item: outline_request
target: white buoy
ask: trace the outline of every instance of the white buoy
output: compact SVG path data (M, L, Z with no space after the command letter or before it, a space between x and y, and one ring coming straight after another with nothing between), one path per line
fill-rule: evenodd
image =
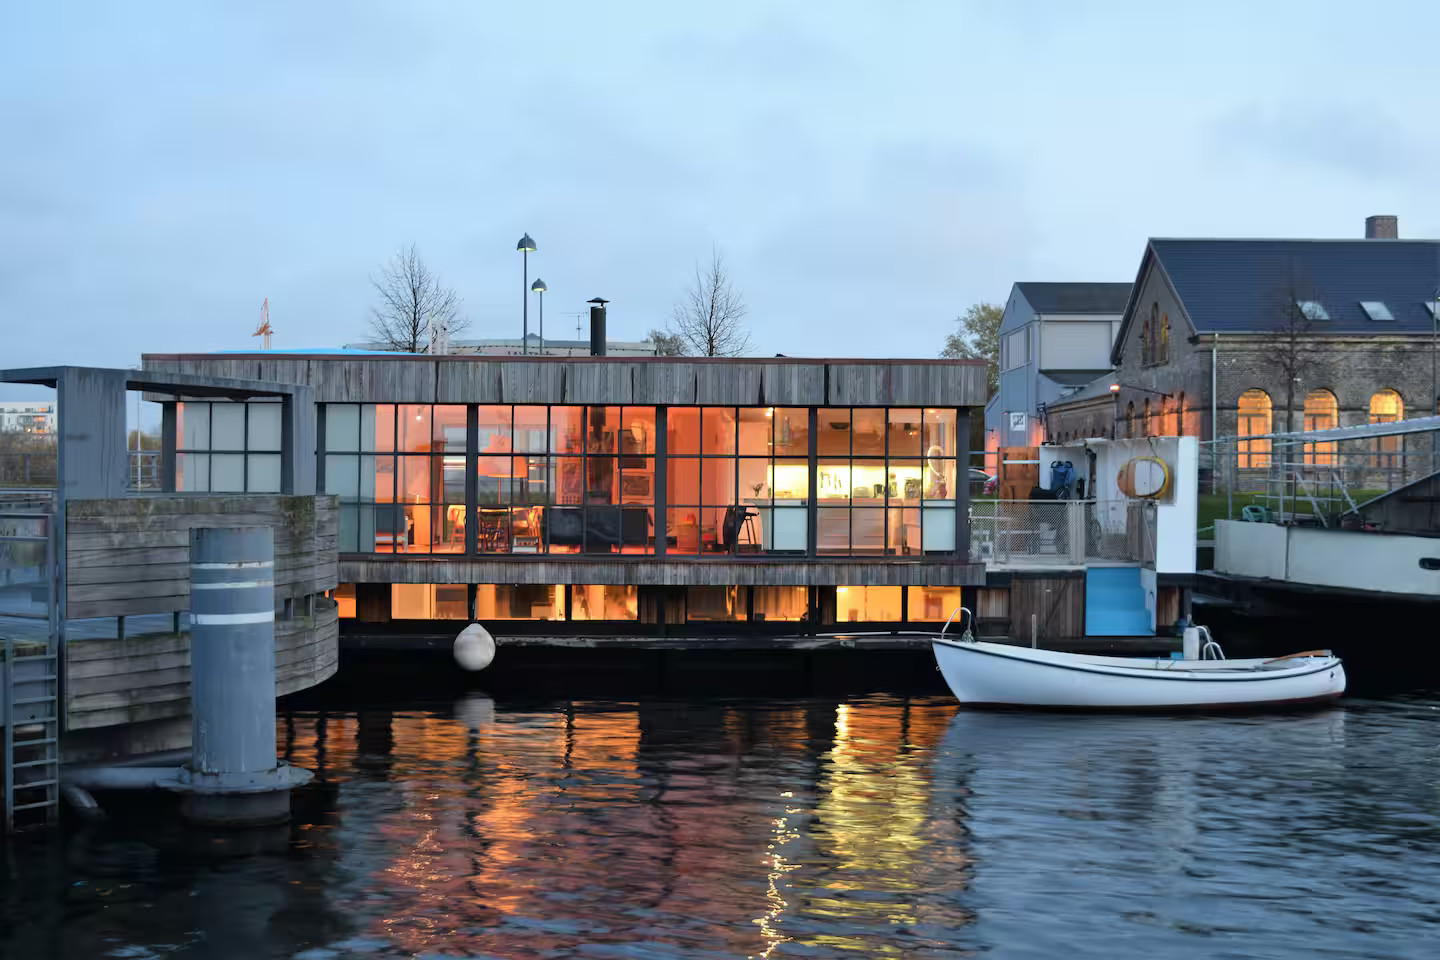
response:
M454 642L452 652L457 663L465 670L474 671L482 670L491 664L494 658L496 648L494 639L481 624L471 624L461 631Z

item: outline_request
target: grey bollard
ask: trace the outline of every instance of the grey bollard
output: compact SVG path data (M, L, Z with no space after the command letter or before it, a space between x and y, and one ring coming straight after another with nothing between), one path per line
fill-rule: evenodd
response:
M191 530L191 601L192 759L176 780L162 784L183 794L182 815L191 822L224 826L240 826L282 822L289 817L289 789L310 779L310 772L280 764L275 756L274 559L273 531L267 527L201 528Z
M192 773L208 774L251 773L275 768L274 558L273 531L267 527L200 529L191 530L191 580Z

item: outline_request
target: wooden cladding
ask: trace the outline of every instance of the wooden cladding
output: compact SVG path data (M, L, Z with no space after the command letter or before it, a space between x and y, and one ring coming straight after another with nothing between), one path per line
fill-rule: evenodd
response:
M185 634L166 633L131 637L121 640L88 640L69 644L66 655L67 726L70 731L125 724L188 717L190 709L190 637ZM275 684L277 697L317 685L335 673L338 666L338 623L336 607L326 602L311 617L275 621Z
M985 565L977 563L933 562L898 562L894 560L853 560L835 557L790 561L773 560L665 559L640 555L612 555L601 558L523 558L512 556L470 559L441 557L419 559L403 556L341 560L340 565L341 582L361 584L417 583L458 584L472 583L716 586L828 586L858 584L878 586L973 586L985 584Z
M334 497L267 495L216 495L201 497L150 497L68 501L66 522L67 616L72 619L166 613L189 609L189 532L192 527L269 526L275 530L275 594L277 603L331 590L337 583L337 509Z
M151 355L143 359L147 370L218 376L312 385L317 403L405 403L874 406L980 407L987 401L984 364L965 361L910 360L860 361L776 359L635 358L353 357Z

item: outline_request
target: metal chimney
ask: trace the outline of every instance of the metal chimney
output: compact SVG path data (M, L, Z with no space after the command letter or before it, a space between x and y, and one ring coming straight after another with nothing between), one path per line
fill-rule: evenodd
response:
M590 312L590 356L606 356L606 311L605 304L610 301L598 297L586 302L591 303Z
M1370 239L1398 239L1398 217L1394 215L1377 215L1367 217L1365 223L1365 238Z

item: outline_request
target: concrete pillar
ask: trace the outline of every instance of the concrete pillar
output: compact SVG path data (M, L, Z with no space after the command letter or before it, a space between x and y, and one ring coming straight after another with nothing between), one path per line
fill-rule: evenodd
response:
M289 819L289 788L310 779L310 772L279 763L276 758L274 631L274 532L268 527L193 529L191 533L191 618L192 756L190 765L170 787L183 793L182 816L195 823L232 826L272 823Z

